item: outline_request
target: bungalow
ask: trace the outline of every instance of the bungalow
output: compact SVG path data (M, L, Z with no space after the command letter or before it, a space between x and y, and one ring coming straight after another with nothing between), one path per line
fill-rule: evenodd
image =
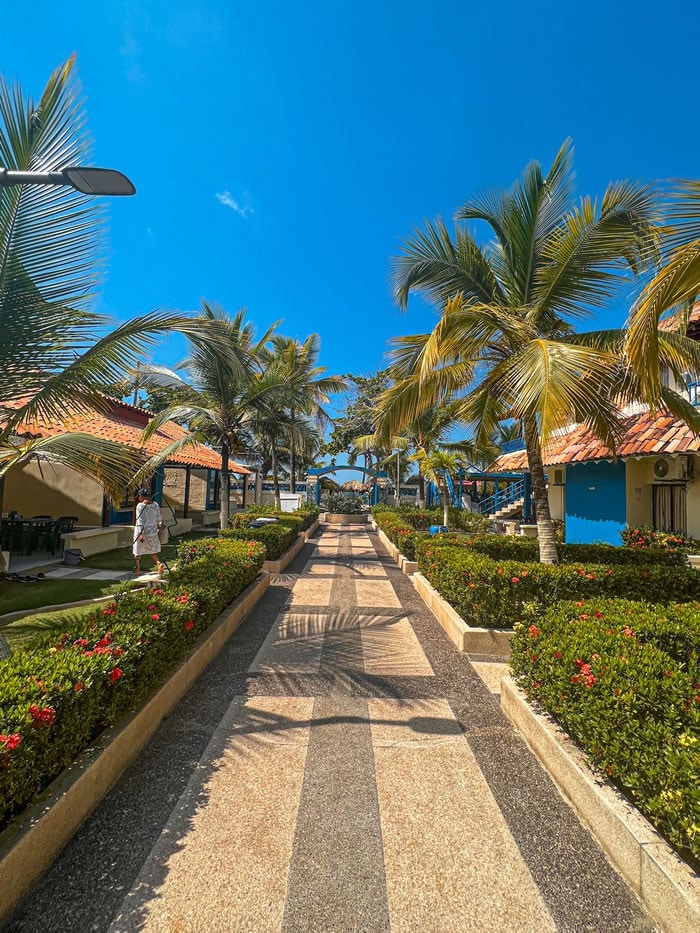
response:
M76 527L73 544L82 548L85 553L97 553L130 539L134 513L133 490L125 490L122 501L115 504L109 502L100 483L65 466L38 459L33 459L10 469L5 477L2 498L2 513L13 511L25 516L43 515L75 517ZM160 504L165 524L176 534L186 533L195 525L213 525L219 522L221 457L214 449L197 443L180 449L152 476L151 487L155 499ZM153 416L152 412L109 397L103 411L76 415L66 422L43 421L18 427L18 436L53 436L70 431L79 431L143 450L151 457L188 433L175 422L166 422L145 445L141 434ZM232 473L248 477L250 470L237 463L230 463Z
M620 532L628 525L646 525L658 530L700 538L700 481L700 441L686 424L667 413L651 414L648 410L624 417L624 436L614 452L601 443L589 429L580 425L551 440L544 452L544 462L547 469L550 508L553 519L564 519L566 542L589 543L601 541L613 544L621 544ZM528 472L525 450L502 454L493 468L500 472Z

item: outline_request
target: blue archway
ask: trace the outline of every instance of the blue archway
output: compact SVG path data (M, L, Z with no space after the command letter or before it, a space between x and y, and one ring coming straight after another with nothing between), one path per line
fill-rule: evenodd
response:
M336 464L338 465L316 468L310 468L307 472L307 498L310 483L315 486L315 494L316 504L320 506L321 490L320 478L327 474L342 470L351 470L359 472L372 477L376 480L381 479L388 479L388 475L385 471L381 471L353 464ZM372 497L374 506L378 503L378 485L375 481L373 488L373 493Z

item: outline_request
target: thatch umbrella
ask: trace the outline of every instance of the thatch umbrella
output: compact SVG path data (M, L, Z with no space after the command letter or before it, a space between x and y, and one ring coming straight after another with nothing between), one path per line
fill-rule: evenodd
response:
M342 484L341 490L358 493L367 492L370 488L369 484L362 483L358 480L352 480Z

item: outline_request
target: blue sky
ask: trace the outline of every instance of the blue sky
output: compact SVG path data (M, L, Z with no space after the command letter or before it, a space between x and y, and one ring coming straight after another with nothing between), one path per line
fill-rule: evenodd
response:
M95 163L126 170L138 187L138 197L110 203L110 262L101 308L119 318L157 307L193 309L203 296L233 310L245 305L260 328L283 317L283 332L302 338L314 330L322 337L322 360L332 372L366 372L380 365L388 337L430 328L433 313L418 301L402 317L392 303L387 282L388 261L403 236L425 217L450 216L469 194L486 185L508 185L531 157L548 164L565 136L574 137L580 190L599 194L610 178L697 176L700 147L695 40L699 18L691 3L611 2L566 3L375 0L243 3L232 0L111 0L107 3L35 0L30 11L21 4L3 5L2 70L37 96L52 68L75 51L95 141ZM160 352L162 362L175 362L179 351L172 343Z

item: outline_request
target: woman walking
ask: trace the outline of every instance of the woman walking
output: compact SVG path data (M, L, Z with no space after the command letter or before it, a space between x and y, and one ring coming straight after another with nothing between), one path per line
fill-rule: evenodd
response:
M157 556L161 549L159 530L162 523L160 507L151 497L147 489L139 489L136 493L137 501L133 548L133 552L135 560L135 573L141 573L141 557L146 554L156 563L158 574L164 573L164 566Z

